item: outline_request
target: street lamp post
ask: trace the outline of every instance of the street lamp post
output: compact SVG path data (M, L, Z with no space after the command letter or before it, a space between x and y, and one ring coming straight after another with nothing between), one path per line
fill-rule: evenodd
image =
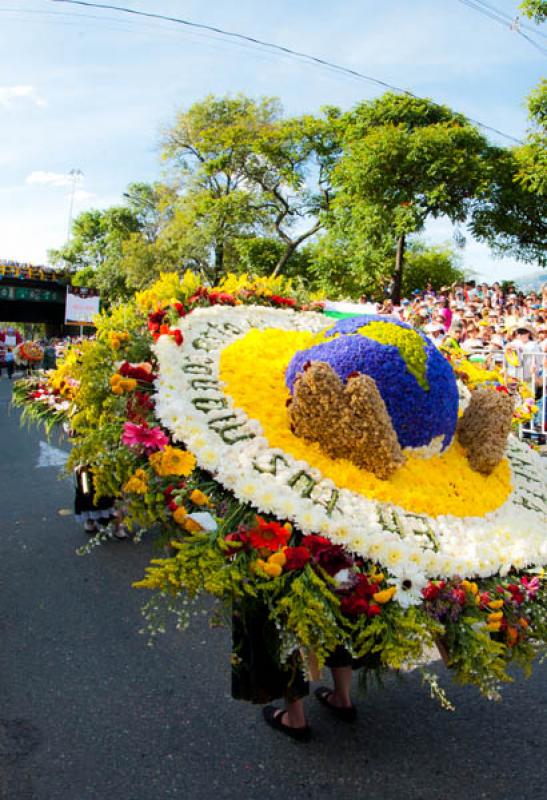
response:
M71 186L69 208L68 222L67 235L67 240L70 240L71 236L71 230L73 213L74 201L76 186L79 181L83 176L83 172L79 169L71 169L69 173L71 180Z

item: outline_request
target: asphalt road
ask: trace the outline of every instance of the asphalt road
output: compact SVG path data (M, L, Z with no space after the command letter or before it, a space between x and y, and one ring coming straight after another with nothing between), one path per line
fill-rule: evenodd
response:
M0 378L0 800L141 800L235 798L242 800L307 799L366 800L535 800L544 795L546 780L547 664L537 668L533 677L507 686L502 703L487 703L475 690L453 686L440 662L434 664L458 709L453 714L441 710L428 696L416 672L356 698L361 719L354 727L332 719L312 698L307 703L315 740L307 745L291 741L264 726L258 707L232 701L229 692L229 637L226 631L209 629L201 612L187 633L168 632L150 649L141 633L140 607L146 596L129 585L141 575L154 545L117 542L102 546L83 558L74 552L86 539L71 516L58 514L72 504L72 483L58 478L58 467L44 465L52 460L42 431L20 429L17 412L9 410L10 387L5 377Z

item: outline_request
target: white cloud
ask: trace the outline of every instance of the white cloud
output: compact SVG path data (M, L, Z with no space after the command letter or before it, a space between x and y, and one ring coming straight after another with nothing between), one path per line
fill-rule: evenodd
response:
M57 187L65 187L72 186L74 181L79 182L82 176L74 176L69 174L38 170L30 173L26 179L26 183L30 185L39 185Z
M47 103L38 93L34 86L28 85L16 85L12 86L0 86L0 107L9 108L13 106L15 102L22 100L27 101L38 107L44 107Z

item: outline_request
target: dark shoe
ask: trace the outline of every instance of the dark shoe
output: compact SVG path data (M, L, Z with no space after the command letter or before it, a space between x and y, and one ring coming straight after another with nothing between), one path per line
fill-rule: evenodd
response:
M263 715L266 722L269 726L277 730L298 741L309 741L311 738L311 728L307 726L296 728L283 724L282 718L285 711L274 706L268 705L263 708Z
M319 702L326 707L339 719L348 722L352 722L356 720L357 716L357 711L355 706L345 707L338 707L329 702L329 698L333 693L333 691L327 687L320 687L315 690L315 695Z

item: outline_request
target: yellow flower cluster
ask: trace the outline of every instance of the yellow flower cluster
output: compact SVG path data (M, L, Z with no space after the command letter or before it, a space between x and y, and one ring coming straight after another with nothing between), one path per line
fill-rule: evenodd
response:
M120 374L116 373L109 379L113 394L120 395L130 392L136 389L137 385L137 381L134 379L122 377Z
M292 281L283 276L254 276L244 273L240 275L228 273L212 291L223 292L237 296L243 292L251 291L258 297L267 297L273 295L279 295L284 296L293 294Z
M397 589L395 586L390 586L390 587L375 593L372 596L375 602L381 605L387 603L392 600L392 599L396 593Z
M189 476L196 466L196 459L191 453L171 446L168 446L163 449L152 454L149 458L149 462L158 476L176 475L185 476Z
M202 530L202 527L195 520L188 516L188 510L183 506L179 506L173 513L173 518L175 522L188 532L197 532Z
M109 343L113 350L119 350L122 346L128 342L130 337L128 332L109 331L108 335L108 339Z
M275 578L280 576L287 560L285 555L282 551L278 551L269 556L267 560L260 559L260 558L253 562L253 569L260 572L269 577Z
M123 490L127 492L140 494L144 494L148 491L147 477L146 473L143 469L139 468L135 472L128 480L123 487Z
M189 496L190 501L196 505L201 506L208 506L212 505L209 496L197 489L194 489Z
M503 383L501 374L495 370L488 370L475 363L463 358L454 364L455 369L458 374L462 374L465 378L466 384L470 389L488 382Z
M167 273L160 273L160 277L150 288L137 293L135 297L137 307L146 313L155 311L171 303L186 299L196 292L202 282L199 276L189 270L188 269L182 277L177 273L173 272Z
M222 350L220 364L220 377L236 407L260 422L271 447L283 449L298 460L305 460L338 486L361 494L369 499L398 505L411 512L431 515L482 516L503 504L511 491L510 470L506 458L487 476L476 473L469 465L464 449L456 441L440 455L427 459L412 456L387 480L382 480L345 459L332 459L324 454L317 443L308 443L290 432L286 404L289 394L284 378L286 367L297 350L309 347L313 341L313 334L308 332L254 329Z

